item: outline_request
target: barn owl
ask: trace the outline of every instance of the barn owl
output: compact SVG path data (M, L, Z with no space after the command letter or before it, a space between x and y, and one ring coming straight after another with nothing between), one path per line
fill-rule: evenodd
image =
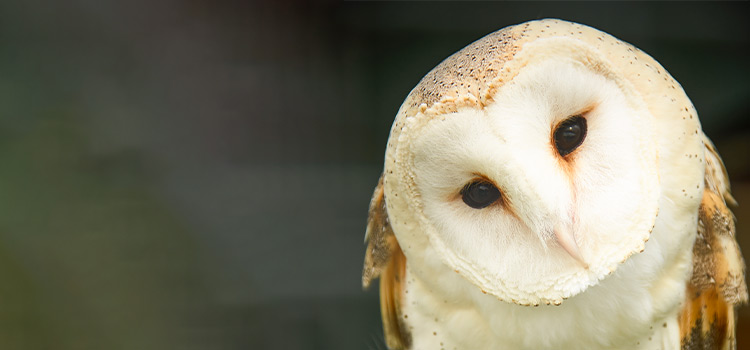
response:
M390 349L730 349L735 347L735 306L748 301L743 262L734 235L734 218L727 206L734 204L722 161L701 127L694 107L677 81L654 59L633 46L588 26L552 19L527 22L494 32L452 55L427 74L411 92L397 113L388 141L383 174L371 201L366 236L367 245L362 281L365 288L379 276L381 308L386 344Z

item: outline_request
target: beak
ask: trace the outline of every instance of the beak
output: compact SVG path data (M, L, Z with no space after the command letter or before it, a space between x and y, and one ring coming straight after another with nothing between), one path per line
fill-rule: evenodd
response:
M581 264L584 268L588 268L588 265L585 261L581 255L573 233L567 225L562 224L558 224L554 229L554 234L557 240L561 247L573 258Z

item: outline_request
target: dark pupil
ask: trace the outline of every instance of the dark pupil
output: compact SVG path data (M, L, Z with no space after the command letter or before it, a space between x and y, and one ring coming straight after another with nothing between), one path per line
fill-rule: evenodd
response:
M586 119L580 116L574 116L563 122L557 129L554 134L554 140L557 151L562 157L570 153L583 143L586 132Z
M500 196L499 190L492 184L486 181L480 181L476 182L473 182L467 185L461 192L463 201L469 206L476 209L480 209L488 206L496 201Z

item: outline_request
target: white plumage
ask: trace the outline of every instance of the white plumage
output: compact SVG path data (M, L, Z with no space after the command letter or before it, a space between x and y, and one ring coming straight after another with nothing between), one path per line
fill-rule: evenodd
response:
M747 299L742 261L730 228L707 229L704 221L733 220L724 200L732 201L723 167L710 142L703 134L695 110L679 84L652 58L630 45L590 27L559 20L526 22L491 34L451 56L427 75L405 100L394 122L387 148L384 175L372 200L368 234L369 243L363 276L365 286L382 273L381 299L387 344L392 348L420 349L676 349L712 343L732 348L734 342L734 305ZM689 308L694 300L714 302L714 314ZM721 237L721 257L710 246L711 239ZM698 283L696 274L713 276L713 284ZM716 336L718 324L707 319L725 320L721 338Z

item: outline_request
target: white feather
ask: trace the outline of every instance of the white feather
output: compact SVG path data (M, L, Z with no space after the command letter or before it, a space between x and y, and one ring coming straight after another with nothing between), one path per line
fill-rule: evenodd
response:
M559 36L531 40L505 64L508 78L488 98L472 95L451 96L452 101L470 101L469 105L453 104L454 108L422 108L407 116L408 104L403 105L393 128L386 159L385 189L391 225L408 262L402 313L416 349L678 349L676 313L685 295L685 282L691 269L691 251L697 224L697 210L703 188L702 141L690 131L697 121L680 121L677 113L694 109L676 105L687 100L683 95L648 93L664 87L628 77L646 71L644 66L620 62L599 46L623 44L602 33L572 24L554 22L554 26L591 36L587 42ZM556 124L578 113L587 119L588 131L583 144L565 160L560 158L551 138ZM462 202L460 190L476 177L487 177L502 191L502 203L476 210ZM553 231L562 225L572 233L586 266L572 258L557 240ZM541 21L532 27L551 31L552 21ZM646 63L650 76L661 76L662 71ZM626 46L620 49L644 60L644 56ZM477 100L488 103L476 109Z

